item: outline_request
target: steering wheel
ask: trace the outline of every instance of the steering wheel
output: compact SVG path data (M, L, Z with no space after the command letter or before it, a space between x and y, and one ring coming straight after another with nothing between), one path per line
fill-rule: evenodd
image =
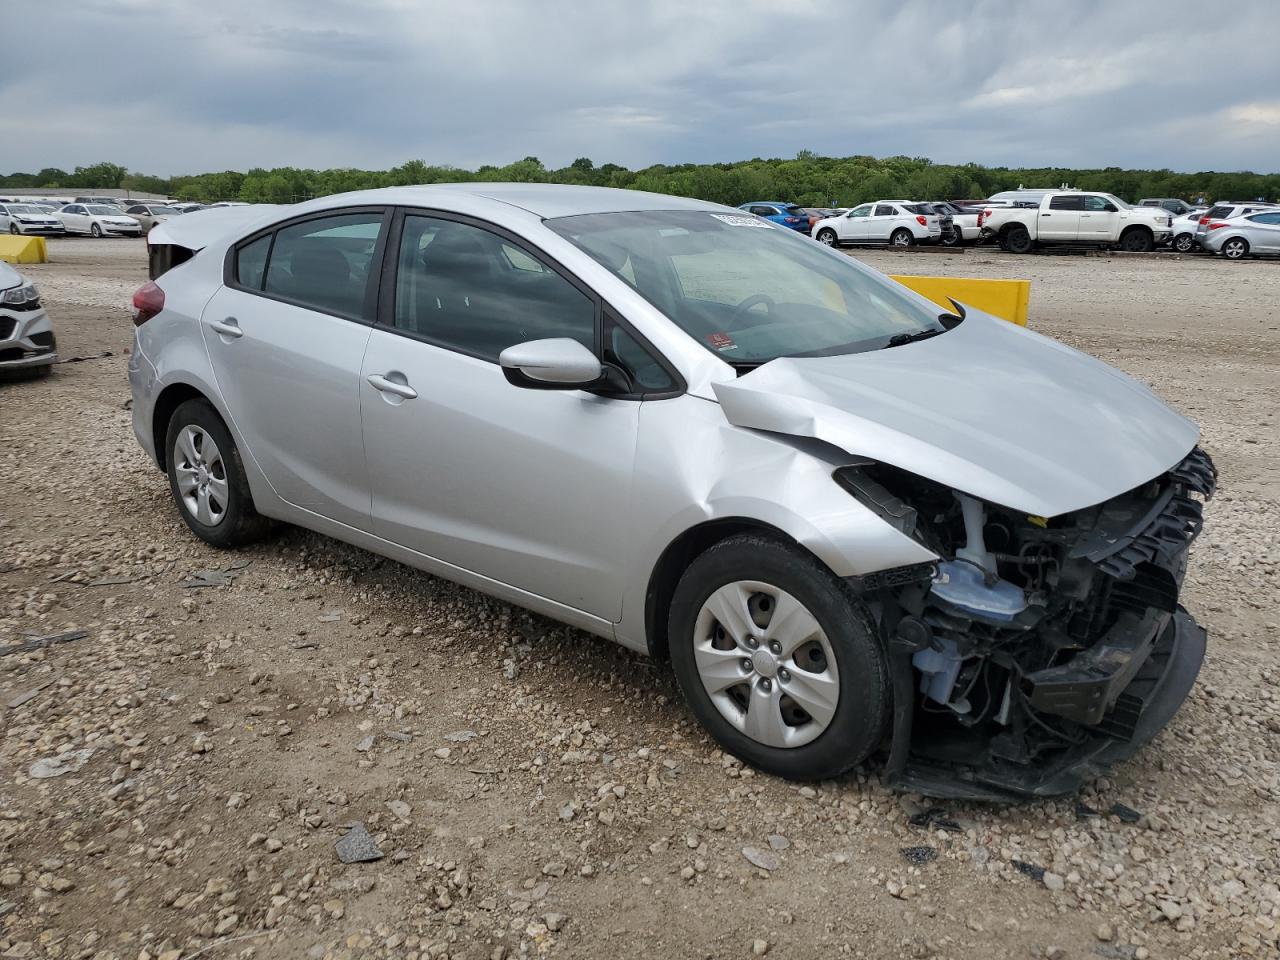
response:
M767 295L763 294L757 294L748 297L740 302L734 309L731 320L735 321L742 315L757 305L761 304L765 304L770 314L776 305L774 299Z

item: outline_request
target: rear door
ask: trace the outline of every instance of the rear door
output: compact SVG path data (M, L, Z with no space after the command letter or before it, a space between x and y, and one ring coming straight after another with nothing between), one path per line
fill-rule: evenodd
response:
M1247 238L1252 250L1261 252L1280 253L1280 212L1268 212L1253 215L1248 217L1249 226L1247 230Z
M1048 206L1042 206L1038 214L1038 239L1050 241L1072 241L1078 239L1081 214L1083 207L1083 196L1067 194L1050 197Z
M59 216L69 232L86 233L90 230L90 222L85 206L78 204L66 206Z
M1119 238L1121 222L1121 215L1118 209L1105 197L1094 195L1086 195L1082 198L1083 207L1079 220L1078 237L1081 241L1098 242L1104 243L1113 242Z
M248 238L234 247L228 261L225 282L203 310L202 329L220 391L248 450L280 497L288 503L364 531L370 526L370 493L360 422L360 369L376 307L378 269L388 213L381 207L364 207L315 214Z
M866 222L866 239L871 242L888 242L893 229L897 224L901 216L894 204L875 204L871 215Z

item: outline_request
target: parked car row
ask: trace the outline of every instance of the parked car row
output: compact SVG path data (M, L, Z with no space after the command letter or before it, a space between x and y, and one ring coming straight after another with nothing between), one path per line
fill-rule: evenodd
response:
M1013 253L1029 253L1043 247L1093 245L1133 252L1149 252L1166 245L1183 254L1201 249L1233 259L1280 252L1280 206L1264 201L1221 202L1211 207L1195 207L1178 198L1146 198L1133 206L1113 194L1065 188L1056 190L1023 188L999 193L984 201L965 200L949 201L878 200L849 209L805 208L782 201L759 201L742 204L739 209L788 229L806 233L825 246L886 245L902 248L924 243L955 246L991 241Z
M116 198L81 197L70 203L53 203L45 200L13 201L0 200L0 230L15 235L56 236L80 234L96 237L113 236L143 236L159 223L197 210L246 205L236 202L227 202L209 205L190 203L133 202Z

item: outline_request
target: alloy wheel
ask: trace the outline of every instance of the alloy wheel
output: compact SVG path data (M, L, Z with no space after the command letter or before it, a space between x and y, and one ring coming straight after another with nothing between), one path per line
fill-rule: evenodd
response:
M223 457L212 437L198 425L187 425L178 432L173 451L175 475L179 494L185 508L198 522L207 526L216 526L224 519L229 501L229 486Z
M1247 251L1247 245L1242 241L1237 239L1227 240L1222 249L1224 256L1230 259L1240 259L1244 257Z
M1176 251L1180 253L1186 253L1191 252L1195 244L1194 238L1188 234L1180 234L1174 241L1173 246Z
M836 241L836 236L834 232L830 230L824 230L819 232L817 238L820 243L829 246L834 246Z
M723 718L742 733L764 746L792 749L810 743L826 730L835 714L841 692L838 667L830 641L811 612L792 595L772 585L756 581L734 581L715 590L702 605L695 623L694 658L698 674L710 699Z

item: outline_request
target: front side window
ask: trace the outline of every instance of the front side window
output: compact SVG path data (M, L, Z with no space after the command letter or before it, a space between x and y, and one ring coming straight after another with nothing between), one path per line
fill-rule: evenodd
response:
M847 215L848 218L864 218L870 216L871 205L863 205L851 210Z
M936 308L920 302L900 286L845 257L835 255L793 232L764 222L740 223L711 211L646 211L573 216L547 220L545 224L615 273L707 349L731 363L753 365L779 357L828 356L868 351L886 346L895 334L944 331Z
M1103 197L1097 196L1086 196L1084 199L1084 210L1091 212L1106 212L1109 204L1107 200Z
M366 212L316 218L284 227L277 231L266 267L264 291L313 309L353 318L364 318L366 297L374 255L383 220L381 212Z
M408 215L404 220L396 280L394 322L396 328L441 346L494 362L505 348L528 341L551 338L571 338L595 351L596 302L537 258L494 233L474 225L420 215Z

